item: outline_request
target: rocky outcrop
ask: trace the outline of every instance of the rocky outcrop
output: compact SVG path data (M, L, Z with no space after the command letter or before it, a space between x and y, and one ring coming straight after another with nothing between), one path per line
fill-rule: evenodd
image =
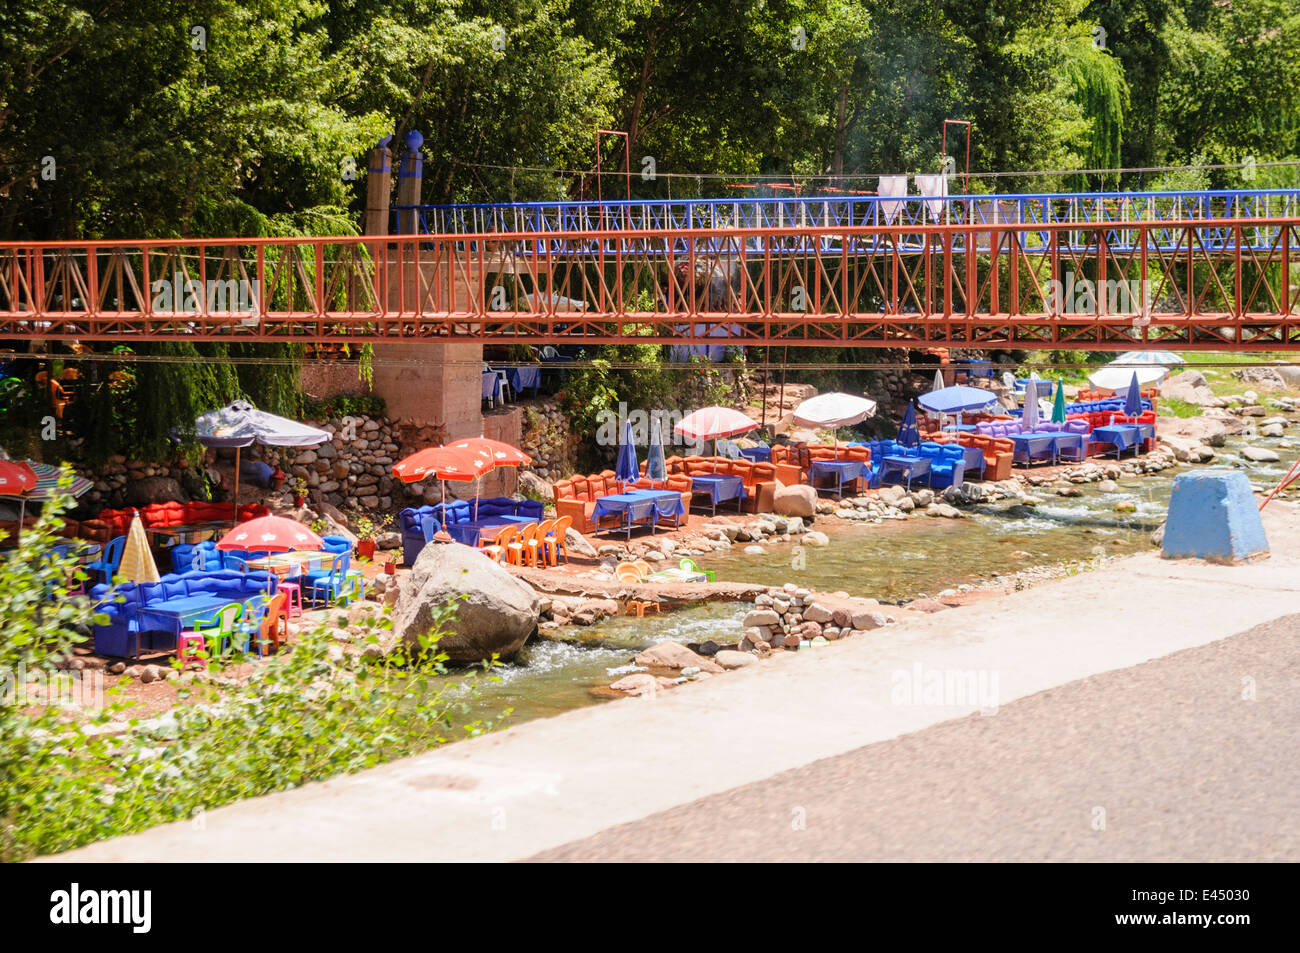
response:
M534 590L475 549L457 544L435 544L425 546L400 588L393 611L392 637L412 649L418 648L420 636L430 633L438 608L455 599L456 612L437 646L455 662L477 662L497 654L504 660L512 659L537 628L542 603Z
M1221 407L1225 402L1214 394L1204 376L1199 371L1187 370L1168 378L1160 387L1161 396L1168 399L1176 399L1199 406Z

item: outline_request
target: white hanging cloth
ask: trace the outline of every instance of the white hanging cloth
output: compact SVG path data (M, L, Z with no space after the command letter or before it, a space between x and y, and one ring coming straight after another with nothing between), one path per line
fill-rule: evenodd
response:
M906 175L897 175L893 176L880 176L877 193L882 198L907 195L907 186L908 180ZM893 225L903 204L899 201L881 201L880 206L887 223Z

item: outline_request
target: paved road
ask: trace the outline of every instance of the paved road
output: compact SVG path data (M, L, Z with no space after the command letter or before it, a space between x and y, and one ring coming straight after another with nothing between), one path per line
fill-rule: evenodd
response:
M973 715L829 758L629 823L536 855L532 860L733 861L999 860L1004 861L1300 861L1300 759L1296 755L1300 716L1300 614L1263 624L1236 636L1134 666L1075 681L1013 702L991 716ZM1244 679L1253 679L1256 700L1243 700ZM1094 830L1094 821L1104 809L1104 830Z

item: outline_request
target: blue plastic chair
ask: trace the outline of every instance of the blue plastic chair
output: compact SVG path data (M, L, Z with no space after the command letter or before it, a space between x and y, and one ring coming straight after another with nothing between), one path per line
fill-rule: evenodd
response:
M300 576L303 598L328 603L336 601L345 590L350 559L350 552L338 554L331 569L310 571Z
M98 572L101 576L101 581L105 583L111 582L119 567L126 540L125 536L120 536L112 539L104 548L101 553L98 561L88 564L85 568L88 573Z

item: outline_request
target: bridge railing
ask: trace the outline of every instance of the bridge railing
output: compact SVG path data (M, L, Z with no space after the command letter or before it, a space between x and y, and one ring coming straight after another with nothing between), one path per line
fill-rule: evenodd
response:
M722 333L750 343L897 345L920 342L1102 347L1139 340L1178 346L1300 347L1300 284L1292 273L1300 240L1300 217L1209 220L863 226L568 232L395 236L28 243L0 243L0 339L357 341L424 338L538 343L643 340L649 343Z
M585 232L615 230L886 227L894 225L1098 224L1104 223L1287 218L1300 214L1300 189L1261 189L1148 192L1054 193L888 197L871 195L825 197L681 199L396 206L392 209L394 234L463 234Z

